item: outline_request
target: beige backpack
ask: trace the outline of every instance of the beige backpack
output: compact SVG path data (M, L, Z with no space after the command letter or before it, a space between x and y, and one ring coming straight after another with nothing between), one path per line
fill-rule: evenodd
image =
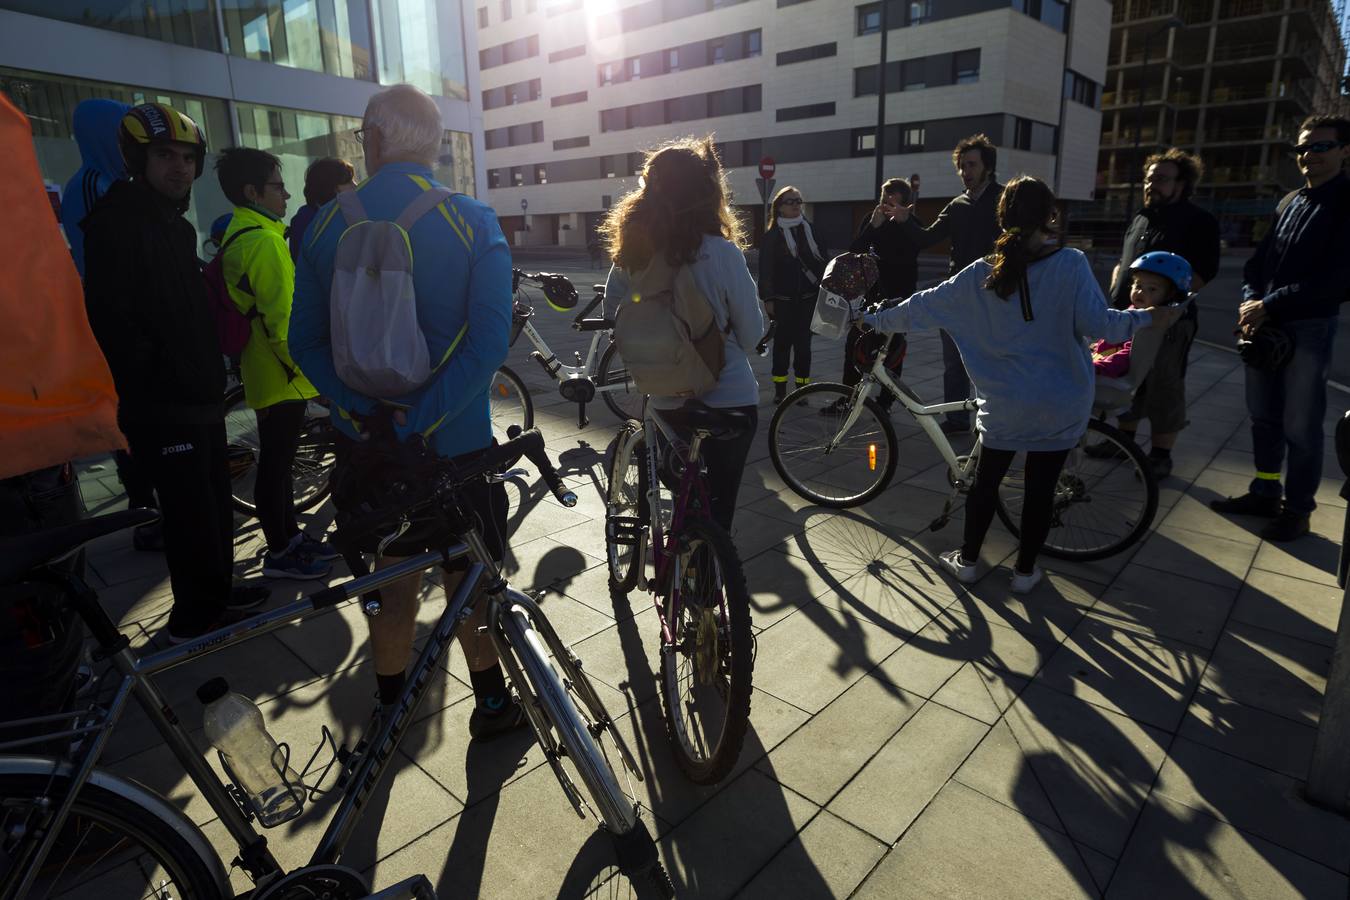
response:
M613 337L628 373L641 393L658 396L696 396L709 390L716 384L725 363L725 333L718 328L715 315L707 297L695 282L688 266L671 267L659 253L644 270L630 274L630 293L616 311Z

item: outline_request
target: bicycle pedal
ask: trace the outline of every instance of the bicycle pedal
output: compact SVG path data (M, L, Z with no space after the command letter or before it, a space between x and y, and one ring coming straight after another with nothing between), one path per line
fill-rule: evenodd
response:
M937 518L930 523L929 530L933 532L937 532L946 526L950 520L950 517L945 515Z
M620 546L635 546L639 543L644 525L644 520L639 517L610 515L606 517L606 541Z

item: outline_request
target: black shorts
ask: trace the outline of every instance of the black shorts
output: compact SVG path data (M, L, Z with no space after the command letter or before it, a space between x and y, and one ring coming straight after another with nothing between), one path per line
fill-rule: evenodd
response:
M334 504L338 512L338 543L343 545L342 522L345 515L360 516L374 506L383 486L397 478L399 473L373 466L363 456L361 443L340 435L335 452L336 458L332 479ZM476 519L477 529L490 555L499 563L504 559L507 541L508 500L504 484L475 480L461 488L458 494L463 511ZM385 556L406 557L434 550L440 550L459 542L461 535L439 520L415 521L409 531L385 548ZM382 538L379 533L355 536L351 542L355 549L368 553L375 552ZM452 462L468 463L478 457L485 451L477 450L452 458ZM468 569L469 560L463 557L446 567L451 571Z

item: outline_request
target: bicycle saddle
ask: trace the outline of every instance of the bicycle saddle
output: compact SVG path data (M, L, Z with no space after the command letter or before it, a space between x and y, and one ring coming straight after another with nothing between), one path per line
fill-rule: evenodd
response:
M19 581L30 571L67 555L98 538L132 527L150 523L159 519L159 511L151 509L131 509L27 534L0 540L0 583L11 583Z
M737 410L712 408L697 400L687 400L683 406L675 409L653 409L653 413L679 432L688 433L698 430L708 431L710 437L717 439L728 439L736 436L749 429L750 421L748 414Z
M576 323L578 330L582 332L588 332L608 330L612 329L616 323L613 319L600 317L583 319Z

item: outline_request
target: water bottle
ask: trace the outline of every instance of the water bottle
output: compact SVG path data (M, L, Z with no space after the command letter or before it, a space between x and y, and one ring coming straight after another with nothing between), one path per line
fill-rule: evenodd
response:
M277 825L299 814L303 801L300 777L287 766L284 780L278 769L284 759L277 744L266 729L262 714L251 700L230 690L225 678L216 677L202 684L197 691L198 698L204 705L204 729L210 744L222 753L237 782L236 786L247 793L253 804L260 823L265 827ZM295 787L294 791L287 787L286 782Z

